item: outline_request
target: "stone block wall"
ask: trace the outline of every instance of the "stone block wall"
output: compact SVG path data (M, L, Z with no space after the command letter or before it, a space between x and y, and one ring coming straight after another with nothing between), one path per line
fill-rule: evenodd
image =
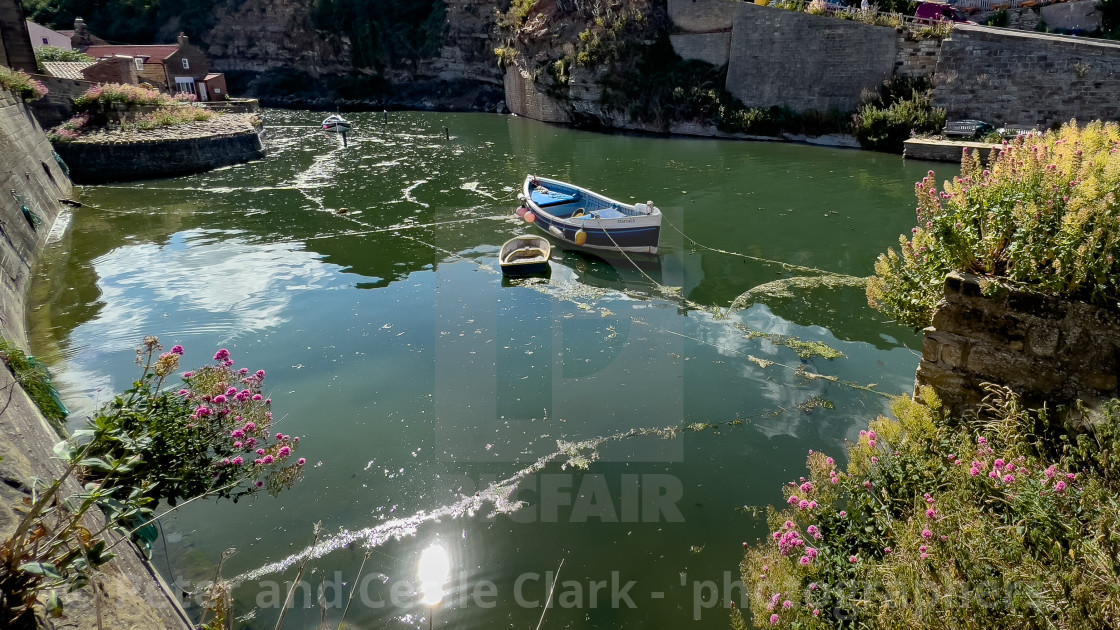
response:
M118 142L108 143L76 142L57 144L57 151L70 167L71 176L76 183L98 183L162 177L199 172L264 158L264 151L259 135L255 130L236 134L143 142Z
M739 0L667 0L667 8L669 16L674 26L684 32L697 33L731 30L739 5L743 3Z
M512 113L539 121L557 123L571 123L571 116L567 109L555 99L545 93L541 87L535 83L530 75L515 64L507 67L504 79L506 102L507 106Z
M31 102L30 106L41 126L48 129L62 123L74 115L74 108L72 99L82 94L94 84L87 81L70 79L65 79L43 75L35 75L36 79L41 81L49 90L48 94L44 97Z
M824 16L816 16L740 2L735 18L726 88L748 107L786 106L795 111L852 111L858 106L863 89L876 87L893 74L897 53L896 32L892 29Z
M1120 43L1108 41L961 25L957 25L943 43L936 76L933 105L945 108L949 119L975 118L998 124L1038 125L1043 128L1075 118L1082 122L1095 119L1120 120Z
M695 34L670 34L670 41L675 52L685 60L698 60L706 62L718 67L726 65L729 60L732 31Z
M26 351L25 302L32 269L63 206L58 200L72 196L72 185L55 158L51 146L27 105L4 90L0 90L0 237L0 335ZM61 619L43 619L40 628L138 628L188 630L192 627L181 607L153 568L139 556L134 547L126 543L115 547L116 559L103 567L97 578L103 594L100 607L96 609L88 588L62 596L67 616ZM14 532L34 481L56 478L61 474L60 462L52 456L52 446L59 438L6 368L0 367L0 390L11 393L0 417L0 539L6 539ZM29 221L20 207L25 204L39 222ZM85 524L95 531L101 527L90 519ZM71 482L68 492L81 491L76 482ZM22 200L18 200L8 191L14 191Z
M1120 312L1071 301L1019 291L1001 290L992 297L983 296L978 277L963 274L952 274L946 278L944 298L937 307L932 326L926 330L922 359L917 371L916 386L932 385L952 411L959 413L981 401L981 383L990 382L1011 387L1029 404L1036 405L1046 402L1051 405L1079 400L1094 403L1120 396Z
M1098 3L1093 0L1084 0L1080 1L1050 4L1039 7L1039 12L1042 19L1050 29L1078 29L1088 32L1092 32L1102 26L1102 15L1097 7Z
M914 38L909 30L903 30L896 35L897 58L896 56L894 75L911 78L926 77L932 77L935 73L941 49L941 40L933 38L919 40Z

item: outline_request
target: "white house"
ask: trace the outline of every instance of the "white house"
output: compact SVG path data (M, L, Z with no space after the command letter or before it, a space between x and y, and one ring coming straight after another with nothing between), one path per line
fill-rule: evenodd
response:
M33 48L38 48L42 46L52 46L60 48L64 50L72 50L71 37L52 30L35 23L27 19L26 24Z

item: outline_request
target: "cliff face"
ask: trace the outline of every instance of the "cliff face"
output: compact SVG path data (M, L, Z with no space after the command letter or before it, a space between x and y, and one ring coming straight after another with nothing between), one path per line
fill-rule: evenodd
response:
M205 39L210 43L206 51L215 70L224 72L237 71L263 72L274 68L289 68L308 73L316 77L324 73L338 73L352 70L350 59L350 43L344 36L319 30L314 27L310 15L312 2L308 0L245 0L241 2L229 2L216 8L216 23Z
M356 45L347 35L317 27L312 15L314 0L230 0L216 6L214 26L204 37L213 69L231 74L235 88L249 96L259 96L265 104L291 106L404 107L496 110L502 99L502 76L494 55L496 38L495 17L502 0L444 0L440 42L435 54L377 68L356 64L354 59L368 57L368 51L394 47L390 29L367 24L364 30L385 41ZM372 59L361 63L375 65ZM360 47L366 54L355 54Z
M500 7L509 3L499 0L446 0L447 23L439 55L436 59L422 60L417 69L418 74L432 78L448 81L466 80L479 81L495 85L502 85L502 72L498 66L494 51L498 44L498 33L496 17Z

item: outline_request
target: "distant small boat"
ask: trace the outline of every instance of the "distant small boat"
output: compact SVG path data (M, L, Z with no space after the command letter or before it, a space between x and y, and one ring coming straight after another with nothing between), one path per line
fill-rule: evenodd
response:
M339 132L344 133L350 131L352 126L351 123L339 115L335 114L327 117L322 123L322 128L324 131Z
M585 249L657 254L662 214L652 202L628 204L614 200L581 187L556 180L529 175L523 184L522 205L517 211L518 215L547 233L567 243Z
M499 261L503 274L509 276L521 276L545 273L549 271L549 260L551 252L551 245L546 238L534 235L522 235L507 241L500 250Z

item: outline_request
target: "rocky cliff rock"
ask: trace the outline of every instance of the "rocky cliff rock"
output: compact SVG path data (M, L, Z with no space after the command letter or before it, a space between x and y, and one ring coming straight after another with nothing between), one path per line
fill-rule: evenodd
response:
M316 29L311 20L311 0L245 0L239 3L231 1L216 8L216 23L206 39L209 43L207 53L215 70L224 72L235 71L261 72L277 68L290 68L317 76L321 74L347 72L353 69L350 60L350 43L345 37Z

